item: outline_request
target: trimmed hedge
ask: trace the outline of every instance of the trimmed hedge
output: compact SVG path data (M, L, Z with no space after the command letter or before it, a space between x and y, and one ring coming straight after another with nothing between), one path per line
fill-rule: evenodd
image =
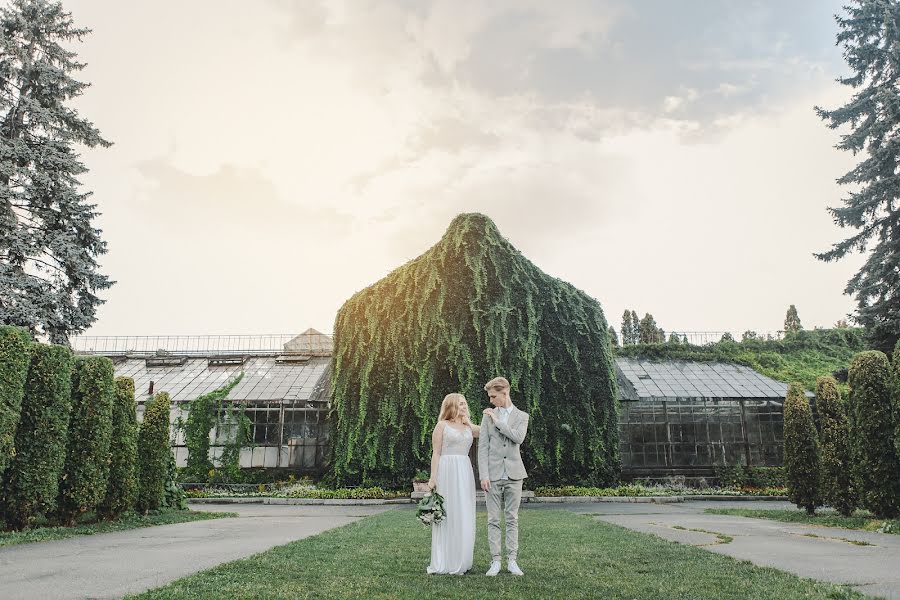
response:
M894 441L896 454L900 459L900 341L898 341L892 354L892 403L894 423Z
M9 462L15 453L15 436L20 417L22 400L24 393L30 359L29 350L31 343L31 336L25 329L8 326L0 326L0 481Z
M38 515L52 512L56 507L59 489L59 480L65 461L71 403L70 393L73 356L69 348L58 345L34 344L31 349L31 361L26 382L19 425L16 434L16 454L9 465L6 482L5 519L8 527L19 530L30 527Z
M900 516L900 462L894 442L894 424L890 393L890 367L886 355L879 351L867 351L857 355L851 364L849 371L852 453L855 467L854 474L859 492L860 504L879 518L891 519Z
M786 488L787 482L785 467L772 467L735 465L737 466L722 466L714 468L720 486L740 488Z
M112 519L134 508L137 495L137 448L138 426L136 418L135 387L133 379L126 377L117 377L115 381L115 395L112 413L112 435L110 445L110 461L109 476L105 497L101 503L99 512L104 518Z
M848 516L852 515L856 505L855 491L852 480L851 469L852 464L850 451L849 426L845 406L837 382L833 377L818 377L816 391L816 404L821 426L820 441L822 476L822 490L825 503L838 511L841 515Z
M78 356L75 360L72 376L71 411L66 459L61 479L57 515L60 523L70 526L74 525L79 514L95 510L104 498L109 476L110 454L109 450L112 430L112 406L115 393L114 368L111 359L98 356Z
M168 393L161 392L147 402L138 437L138 458L139 478L137 510L145 514L152 510L158 510L163 504L171 452L169 436L170 432L170 411L171 401Z
M791 383L784 404L784 464L787 475L787 487L789 500L813 515L816 507L821 503L820 484L820 467L818 442L810 404L804 393L803 385L799 383Z

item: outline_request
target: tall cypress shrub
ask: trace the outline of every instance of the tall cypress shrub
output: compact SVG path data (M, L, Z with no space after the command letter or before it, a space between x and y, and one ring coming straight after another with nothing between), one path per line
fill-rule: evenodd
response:
M571 285L542 272L503 237L489 218L479 214L464 214L455 218L440 241L431 249L350 298L336 315L332 382L334 402L331 482L336 483L401 484L429 462L431 434L443 396L453 390L466 395L476 416L486 404L483 384L500 374L510 380L513 403L532 415L522 454L533 483L557 482L605 485L616 479L619 468L616 382L607 322L599 302Z
M816 432L809 402L805 396L802 384L792 382L789 386L784 405L784 459L789 499L799 507L805 509L808 514L814 514L816 507L821 503L820 482L820 470L819 451Z
M824 502L845 516L850 516L855 508L855 492L852 479L852 464L850 452L849 426L845 407L836 380L832 377L818 377L816 388L816 403L821 425L820 441L822 476L822 489Z
M892 356L892 403L894 426L894 434L895 452L900 459L900 340L897 341Z
M100 513L104 518L113 519L124 513L134 509L137 495L137 452L138 426L136 418L135 387L133 379L129 377L117 377L115 381L115 393L112 414L112 433L110 441L110 465L105 497L100 506Z
M29 350L31 343L31 336L25 329L8 326L0 326L0 483L7 465L15 452L15 436L20 417L22 400L24 393L30 359Z
M152 510L158 510L163 502L168 471L168 462L171 452L169 436L170 432L170 411L171 401L168 393L160 392L146 404L143 420L139 428L138 441L138 457L139 481L137 509L144 514Z
M60 494L57 513L60 522L72 526L80 514L95 510L104 498L109 474L110 455L109 451L112 426L112 407L115 390L113 363L109 358L98 356L78 356L75 360L72 376L71 399L72 403L66 459L60 484Z
M51 513L56 508L60 476L65 460L71 402L70 398L73 357L69 348L58 345L34 344L31 349L31 358L22 405L21 416L15 439L16 453L8 468L5 489L5 517L8 528L23 529L29 527L40 513Z
M851 404L850 409L854 473L861 505L880 518L895 518L900 515L900 463L894 441L894 426L890 395L890 367L886 355L878 350L859 353L851 362L848 379L851 392Z

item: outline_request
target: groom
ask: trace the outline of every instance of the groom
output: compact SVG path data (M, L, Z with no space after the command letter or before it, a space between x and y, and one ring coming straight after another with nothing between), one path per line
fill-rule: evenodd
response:
M526 435L529 415L513 406L509 395L510 385L506 378L498 377L488 382L484 387L494 408L484 410L478 446L478 462L482 488L485 492L488 517L488 538L492 561L486 576L497 576L501 567L501 506L505 520L506 534L507 566L510 573L520 576L524 574L516 562L518 547L518 513L522 492L522 483L527 474L522 461L519 448Z

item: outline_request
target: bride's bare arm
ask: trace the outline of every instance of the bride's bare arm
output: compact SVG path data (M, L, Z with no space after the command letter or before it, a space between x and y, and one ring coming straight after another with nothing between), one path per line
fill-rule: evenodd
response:
M469 427L472 432L474 438L478 438L480 436L481 426L472 424L468 410L463 413L462 422L465 426Z
M435 489L441 453L443 433L445 425L445 421L439 421L435 427L432 436L433 451L432 453L430 478L428 484L431 489Z

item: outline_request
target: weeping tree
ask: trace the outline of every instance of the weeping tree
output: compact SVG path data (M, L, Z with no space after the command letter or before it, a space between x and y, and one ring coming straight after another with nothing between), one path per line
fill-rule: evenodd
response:
M331 479L335 484L404 484L430 460L430 438L444 394L457 391L466 395L476 421L487 404L483 383L500 374L510 379L513 402L531 415L529 434L523 446L523 458L534 481L577 482L605 485L615 480L619 471L616 388L607 323L599 303L567 283L544 274L502 237L492 221L479 213L456 216L441 240L431 249L350 298L336 315L332 382L334 395Z

